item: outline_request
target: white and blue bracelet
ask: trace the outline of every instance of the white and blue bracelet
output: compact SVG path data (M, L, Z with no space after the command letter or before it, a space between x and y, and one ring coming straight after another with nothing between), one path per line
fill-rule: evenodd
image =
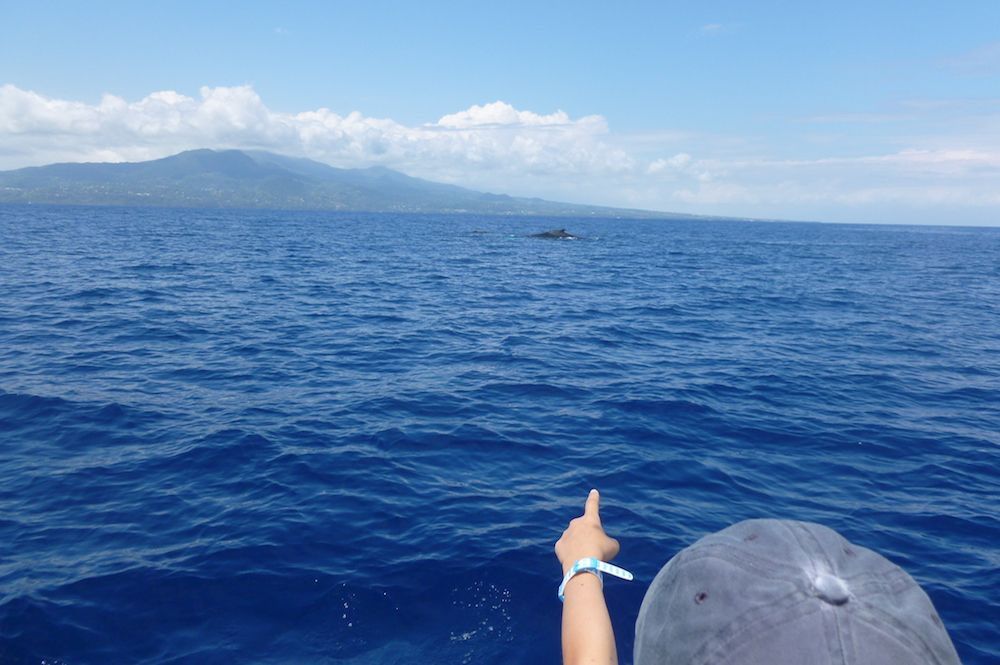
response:
M558 589L558 596L560 600L564 602L565 598L564 594L565 588L568 582L579 573L587 572L596 575L601 582L603 589L603 573L628 581L634 580L633 574L622 568L610 564L593 557L588 557L577 560L571 567L564 577Z

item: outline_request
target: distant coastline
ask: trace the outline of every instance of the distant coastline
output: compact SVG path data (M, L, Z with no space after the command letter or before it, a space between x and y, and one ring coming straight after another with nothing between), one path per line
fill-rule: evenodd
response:
M340 169L310 160L257 151L200 149L188 151L157 160L122 163L65 163L0 172L0 203L137 207L204 208L361 212L481 214L503 216L596 217L642 219L671 218L696 219L733 219L725 217L583 205L487 193L412 177L383 167L360 169Z

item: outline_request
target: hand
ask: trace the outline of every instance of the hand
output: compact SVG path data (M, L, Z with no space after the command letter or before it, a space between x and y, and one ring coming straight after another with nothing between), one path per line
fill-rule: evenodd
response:
M603 529L599 514L600 495L596 489L592 489L587 498L583 515L570 521L569 525L555 545L555 552L562 566L564 575L577 560L588 557L595 557L608 563L617 555L620 549L618 541L608 536Z

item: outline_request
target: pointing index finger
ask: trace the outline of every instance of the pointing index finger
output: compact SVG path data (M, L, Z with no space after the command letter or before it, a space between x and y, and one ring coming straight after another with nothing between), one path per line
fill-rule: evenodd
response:
M597 489L592 489L589 494L585 506L584 517L590 518L600 523L599 506L600 496Z

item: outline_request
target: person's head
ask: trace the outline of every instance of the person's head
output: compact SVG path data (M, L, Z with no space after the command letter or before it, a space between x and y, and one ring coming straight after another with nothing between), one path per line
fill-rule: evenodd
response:
M906 572L875 552L852 544L830 528L803 522L765 519L744 521L706 537L677 554L661 569L645 595L636 625L634 665L844 665L925 664L952 665L960 663L950 639L928 596Z

